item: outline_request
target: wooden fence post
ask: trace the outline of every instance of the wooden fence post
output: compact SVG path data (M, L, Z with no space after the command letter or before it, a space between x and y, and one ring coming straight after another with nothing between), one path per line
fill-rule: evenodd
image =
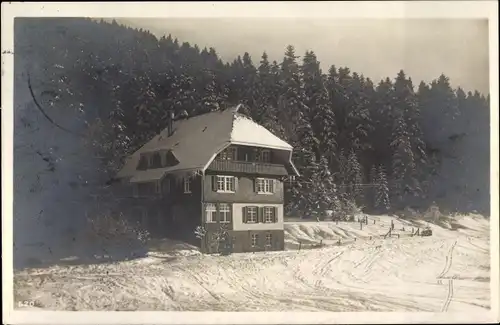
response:
M301 249L301 241L299 241L299 252Z
M360 230L362 230L363 226L362 228L363 223L361 221L360 224Z

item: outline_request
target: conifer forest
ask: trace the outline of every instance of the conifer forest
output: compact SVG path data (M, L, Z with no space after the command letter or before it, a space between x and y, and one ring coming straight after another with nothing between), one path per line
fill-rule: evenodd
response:
M316 212L329 209L340 213L349 209L361 209L368 213L392 213L408 207L422 211L435 203L442 211L465 213L475 211L489 215L489 94L453 86L453 82L443 73L428 83L415 80L402 69L382 80L373 80L343 65L320 66L321 59L313 50L298 54L292 44L283 49L283 59L272 62L264 51L260 58L244 53L227 62L218 57L217 48L202 48L169 35L158 38L148 31L124 26L117 23L84 19L54 19L42 18L15 25L17 35L14 51L31 59L16 63L15 69L22 70L25 86L36 102L31 108L36 115L59 130L59 138L82 139L93 155L80 157L82 166L90 160L95 168L78 176L74 181L105 189L125 158L166 127L169 109L179 114L184 110L192 116L242 103L248 109L245 113L294 147L293 161L302 176L286 183L286 202L288 214L313 216ZM37 151L33 158L47 161L47 170L57 174L58 153L47 149ZM15 130L16 134L37 126L26 120L24 130Z

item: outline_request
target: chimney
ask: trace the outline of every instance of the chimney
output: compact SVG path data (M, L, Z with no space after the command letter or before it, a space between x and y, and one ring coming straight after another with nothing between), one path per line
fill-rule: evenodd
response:
M173 125L174 115L173 111L170 110L168 116L167 126L168 132L168 136L170 137L173 133Z

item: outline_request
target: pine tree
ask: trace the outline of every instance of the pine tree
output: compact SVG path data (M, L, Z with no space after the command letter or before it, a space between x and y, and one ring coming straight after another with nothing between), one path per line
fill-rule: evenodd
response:
M363 188L363 173L362 168L359 162L356 153L352 149L347 160L346 172L347 180L347 189L348 197L359 205L363 202L364 197Z
M376 204L378 188L378 168L374 165L372 165L370 169L369 180L370 178L370 184L371 184L369 192L370 194L370 198L371 208L375 208L377 204Z
M397 109L397 113L403 121L397 120L398 127L407 127L407 130L397 130L399 133L399 146L406 146L406 151L408 165L406 166L407 170L407 177L409 183L406 184L409 194L415 196L419 196L422 191L419 180L423 181L426 175L425 171L426 159L425 146L422 138L422 134L420 126L421 119L416 94L414 93L411 79L407 79L405 73L401 70L397 76L394 85L394 105ZM398 151L397 158L401 159L402 152Z
M295 55L295 50L293 46L289 45L286 49L285 55L281 67L280 75L281 95L278 104L278 117L281 122L285 132L284 136L294 145L299 146L299 140L304 134L308 133L307 126L302 123L308 121L309 112L304 109L303 102L304 96L301 81L300 70L297 61L299 57Z
M326 81L321 71L315 54L311 51L307 51L304 57L301 69L304 88L304 100L305 108L309 113L308 119L311 121L312 130L319 143L318 149L324 156L328 157L329 165L335 160L336 144L336 135L335 116L329 102L329 95L325 85Z
M311 187L307 197L308 203L308 210L312 212L323 212L326 210L335 210L338 201L335 184L329 168L328 160L323 155L315 166L315 170L311 177Z
M401 113L398 118L394 121L393 134L393 139L390 146L393 148L392 163L392 179L391 194L401 203L407 195L412 192L414 169L415 171L415 163L410 141L410 138L407 125Z
M377 184L377 194L375 202L375 207L378 209L382 209L386 211L390 209L389 190L385 169L382 164L378 168L377 176L376 180Z

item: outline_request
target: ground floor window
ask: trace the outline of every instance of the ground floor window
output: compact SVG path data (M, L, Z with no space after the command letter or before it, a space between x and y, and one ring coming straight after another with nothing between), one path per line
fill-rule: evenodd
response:
M232 205L227 203L205 203L205 219L207 223L216 223L218 219L220 223L230 223L232 219ZM218 218L216 217L218 213Z
M258 245L258 234L252 234L251 237L251 246L253 247L257 247Z
M231 206L228 204L222 203L219 205L220 221L222 223L229 223L231 220Z
M216 205L212 203L207 203L206 206L205 210L206 216L206 222L209 223L215 223L216 221L216 213L217 213L216 209Z
M272 235L270 234L266 234L266 247L271 247L272 245Z

